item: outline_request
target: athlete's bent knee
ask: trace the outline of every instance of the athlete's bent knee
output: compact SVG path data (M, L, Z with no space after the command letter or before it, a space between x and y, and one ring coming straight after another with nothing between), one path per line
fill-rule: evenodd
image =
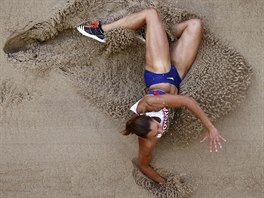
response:
M154 8L149 8L145 10L147 16L149 17L158 16L158 11Z
M195 30L195 31L203 33L204 29L204 27L203 23L201 19L191 19L189 22L189 27L190 25L191 29Z

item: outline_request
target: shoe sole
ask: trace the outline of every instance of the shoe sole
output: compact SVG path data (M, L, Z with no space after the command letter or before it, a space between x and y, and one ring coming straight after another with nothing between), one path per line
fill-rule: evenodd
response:
M77 28L77 29L81 34L85 36L96 40L102 43L105 43L106 41L97 37L97 36L90 34L86 32L81 28L84 26L80 26L78 27Z

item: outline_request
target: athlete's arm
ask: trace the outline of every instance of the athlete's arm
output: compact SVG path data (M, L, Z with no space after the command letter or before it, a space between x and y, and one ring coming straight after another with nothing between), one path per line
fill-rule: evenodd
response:
M153 97L153 96L144 97L146 104L147 111L153 111L158 108L159 109L164 108L162 107L176 108L185 107L191 111L195 116L201 120L205 127L209 130L213 125L198 104L192 97L186 96L175 95L165 94L167 95L162 95Z
M164 178L157 173L150 165L151 160L152 156L152 152L154 145L148 146L150 145L145 144L144 140L139 139L139 148L138 165L139 169L148 177L154 181L160 184L162 184L166 182L165 178Z
M195 100L191 97L187 96L174 95L166 94L167 95L163 95L152 97L154 96L148 96L148 95L143 98L144 100L145 107L147 111L153 111L156 109L160 109L164 107L176 108L185 107L193 113L197 118L201 120L201 121L208 131L205 136L201 142L203 142L207 139L209 139L210 145L210 151L212 151L212 147L214 146L216 152L218 147L222 148L221 144L220 139L227 141L222 137L220 136L217 130Z

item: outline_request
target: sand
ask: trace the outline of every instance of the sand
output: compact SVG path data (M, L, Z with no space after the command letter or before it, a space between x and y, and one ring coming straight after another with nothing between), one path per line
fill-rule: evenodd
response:
M137 154L136 137L123 137L118 133L123 127L124 123L115 120L90 103L88 98L79 93L74 85L69 81L60 68L56 66L58 56L53 57L54 53L52 43L47 43L45 54L40 55L50 57L42 66L41 70L34 70L38 65L19 59L12 61L1 51L1 87L5 87L6 93L1 103L1 130L0 197L152 197L149 193L135 184L132 175L133 166L130 160ZM210 1L178 1L179 6L198 11L204 16L206 24L210 27L211 31L237 49L253 67L254 75L245 99L237 109L220 120L216 124L228 142L222 151L213 155L208 152L208 145L201 145L196 142L184 147L161 142L156 150L153 163L157 167L161 167L172 172L177 172L190 174L197 178L198 188L192 197L262 197L264 181L263 172L263 111L260 107L263 103L263 97L262 88L263 82L261 62L264 58L261 52L264 46L261 38L264 25L262 18L263 4L260 0L249 3L238 1L229 2L225 1L220 2ZM26 5L19 1L3 1L1 8L1 44L2 48L9 35L26 25L30 26L30 21L45 21L67 2L50 0L45 2L29 1ZM59 53L65 53L63 48ZM58 61L63 64L64 59Z

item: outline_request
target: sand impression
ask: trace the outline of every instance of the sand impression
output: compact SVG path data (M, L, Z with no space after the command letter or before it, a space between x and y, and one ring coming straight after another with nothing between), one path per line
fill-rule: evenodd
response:
M37 23L11 36L7 42L4 49L10 60L23 70L31 71L38 76L45 75L54 69L66 76L69 80L75 84L79 92L100 109L115 118L125 120L130 117L129 106L142 97L146 92L142 74L145 56L144 54L145 48L141 40L137 38L138 32L133 32L122 28L106 33L107 44L103 45L80 35L74 28L80 24L98 18L96 13L103 13L99 18L104 22L110 22L130 13L149 7L155 7L159 10L162 17L171 42L176 40L171 29L172 25L191 18L200 17L192 12L169 5L163 5L162 2L146 1L113 2L107 4L103 1L83 1L77 0L66 5L46 21ZM212 121L215 121L234 109L243 99L251 78L252 68L238 52L222 42L206 28L201 48L196 61L188 74L181 84L179 92L183 95L190 95L196 99ZM174 124L169 135L161 140L176 143L187 143L198 137L203 128L200 122L185 109L177 110Z

